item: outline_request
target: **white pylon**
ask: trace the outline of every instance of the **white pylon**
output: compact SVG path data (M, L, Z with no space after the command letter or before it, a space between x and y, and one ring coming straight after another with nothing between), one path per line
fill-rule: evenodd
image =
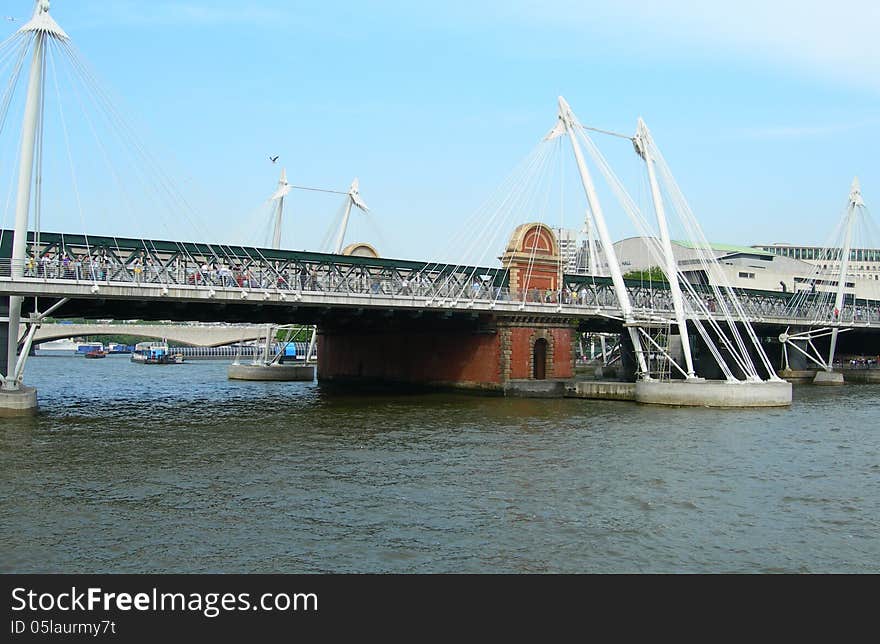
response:
M661 240L665 263L665 270L669 283L673 306L679 332L686 365L686 378L691 379L696 378L692 358L688 331L685 316L683 299L678 278L677 262L672 249L665 209L656 176L655 167L655 160L651 152L652 137L643 119L638 118L637 133L633 141L637 152L645 162Z
M865 206L861 193L859 179L855 177L851 185L844 234L844 242L841 255L840 271L838 275L838 286L835 299L835 310L837 314L837 319L833 321L833 327L831 337L829 355L826 368L827 371L832 371L839 330L840 319L843 313L843 304L845 291L846 279L850 258L852 243L852 236L858 208Z
M36 145L36 135L42 116L43 73L47 38L65 41L70 39L49 14L49 0L37 0L31 20L20 28L18 33L33 33L33 50L22 126L15 222L13 235L11 277L23 277L26 257L26 248ZM16 375L18 340L23 298L19 296L10 296L9 301L7 357L6 373L2 385L3 389L16 391L19 387L19 379Z
M280 249L284 201L284 197L290 192L291 187L287 180L286 173L286 169L282 168L281 174L276 192L272 195L271 200L277 201L275 212L275 217L272 246L273 249Z
M569 137L580 176L599 236L599 238L626 326L635 351L641 377L647 380L651 379L647 364L644 356L638 331L633 324L632 305L623 278L613 245L596 191L582 153L575 131L576 120L570 107L561 95L558 99L559 109L559 119Z
M344 240L352 206L355 206L365 213L369 211L369 209L360 197L359 190L359 181L356 177L352 183L348 192L348 198L346 203L344 215L337 236L334 252L339 255L343 250Z

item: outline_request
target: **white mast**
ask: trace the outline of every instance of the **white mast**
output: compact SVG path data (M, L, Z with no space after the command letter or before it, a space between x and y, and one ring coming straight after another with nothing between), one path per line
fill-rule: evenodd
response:
M829 357L827 363L826 370L831 371L836 349L840 321L843 311L843 305L846 280L851 251L853 229L856 220L857 208L865 206L861 193L859 179L855 177L851 186L844 237L844 244L841 250L841 258L840 271L838 277L838 286L835 301L835 309L838 313L837 319L833 321L834 328L832 330Z
M368 212L368 208L362 200L359 193L359 179L355 178L350 187L348 194L348 199L346 203L344 215L337 236L334 253L339 254L342 252L346 232L352 205L355 206L364 212Z
M286 170L282 168L277 190L270 199L277 200L272 246L273 249L280 249L284 200L284 197L289 193L291 188L287 180L286 174Z
M608 265L615 291L636 355L640 372L645 379L651 379L644 357L638 331L633 325L632 307L616 255L596 191L581 151L574 128L576 121L570 107L561 95L558 100L559 104L559 118L568 134L587 199L594 218L602 247Z
M637 153L642 157L646 164L651 192L656 214L666 265L665 269L669 282L675 315L678 327L685 359L688 380L695 377L687 326L685 318L683 300L678 277L677 264L673 253L664 206L655 172L655 161L650 149L652 139L649 131L644 121L639 117L634 143Z
M46 39L48 37L63 41L70 39L49 14L50 0L38 0L31 20L19 29L19 33L33 32L34 47L23 119L15 221L12 246L11 277L23 277L26 256L26 246L36 143L36 135L42 116L41 104L44 80L43 75ZM7 350L6 376L3 380L3 389L16 390L20 386L15 376L17 359L18 339L23 297L12 295L9 299L9 328Z

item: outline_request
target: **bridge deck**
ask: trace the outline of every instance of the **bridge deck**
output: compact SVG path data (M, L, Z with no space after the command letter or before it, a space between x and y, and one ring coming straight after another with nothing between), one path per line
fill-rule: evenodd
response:
M565 275L560 291L511 290L506 269L205 244L42 233L35 247L38 253L19 266L12 266L9 259L0 259L0 293L94 301L128 301L133 309L163 310L163 318L136 313L129 317L145 319L185 319L165 313L176 305L203 304L241 312L216 319L274 319L278 315L289 321L291 307L302 309L333 309L434 310L450 314L507 313L583 319L599 318L621 322L621 312L609 277ZM747 315L752 322L781 326L837 325L855 328L880 328L880 303L863 301L851 302L836 317L830 305L800 294L797 307L792 305L792 293L736 290ZM672 303L666 283L626 282L637 322L672 323ZM706 288L687 295L693 309L706 311L697 317L707 318L731 303L719 300ZM9 257L11 233L0 230L0 258ZM277 310L263 318L247 314L255 308Z

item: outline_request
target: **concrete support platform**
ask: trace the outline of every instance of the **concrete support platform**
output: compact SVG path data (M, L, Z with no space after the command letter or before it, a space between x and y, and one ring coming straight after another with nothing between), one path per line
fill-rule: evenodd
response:
M635 401L635 383L631 383L614 381L581 381L568 388L566 395L568 397L603 400Z
M874 369L844 369L843 372L844 380L848 383L873 384L880 384L880 370Z
M818 370L814 369L797 370L791 369L785 369L778 372L779 377L791 383L796 384L812 383Z
M565 397L568 380L545 380L518 379L508 381L504 386L503 391L505 396L514 397L545 398L560 398Z
M742 382L732 383L714 380L702 380L700 381L639 381L635 383L635 400L640 403L679 406L708 407L776 407L792 405L792 384L786 381L750 383Z
M13 391L0 390L0 417L6 417L23 416L35 414L38 408L37 399L37 391L34 387L21 386L19 390Z
M813 381L814 384L824 386L839 386L844 384L844 374L839 372L819 370L817 371Z
M276 364L268 365L237 364L230 364L227 373L229 379L236 380L263 381L313 381L315 377L315 365L307 365Z

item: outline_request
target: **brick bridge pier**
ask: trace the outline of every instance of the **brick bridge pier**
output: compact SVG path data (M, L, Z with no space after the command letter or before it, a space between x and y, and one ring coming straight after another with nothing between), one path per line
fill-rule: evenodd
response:
M557 380L573 378L576 324L539 316L509 315L474 315L469 319L428 321L423 319L390 320L384 324L321 324L318 333L318 377L323 381L376 382L458 388L505 392L518 382ZM544 224L532 223L519 226L514 232L501 259L504 266L509 266L510 289L515 292L527 291L530 298L537 297L548 291L555 294L560 284L559 248L554 233Z

